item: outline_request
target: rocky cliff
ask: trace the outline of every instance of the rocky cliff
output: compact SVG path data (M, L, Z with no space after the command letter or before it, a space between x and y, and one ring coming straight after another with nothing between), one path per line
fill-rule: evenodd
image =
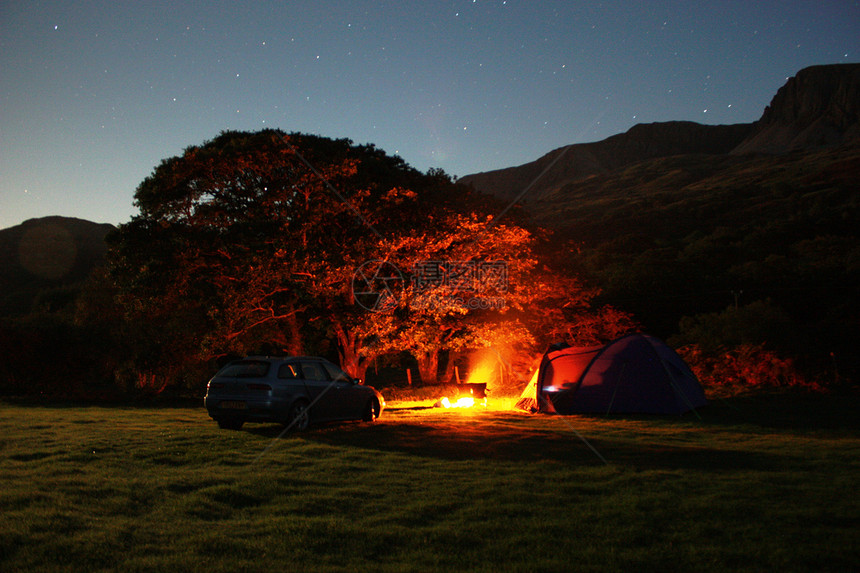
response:
M751 124L721 125L705 125L682 121L636 125L626 132L598 142L571 145L554 150L537 160L520 166L464 176L459 181L473 186L476 190L507 200L533 201L566 185L646 160L682 155L699 154L719 155L723 154L778 153L838 145L860 138L860 64L813 66L802 70L779 90L759 121Z
M835 146L860 139L860 64L845 64L843 65L817 66L803 69L780 88L747 139L736 148L732 153L781 153Z

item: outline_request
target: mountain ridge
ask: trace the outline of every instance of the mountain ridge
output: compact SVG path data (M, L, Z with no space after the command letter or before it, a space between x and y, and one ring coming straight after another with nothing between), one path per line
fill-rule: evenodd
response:
M779 89L748 138L731 153L763 153L778 154L840 145L860 138L860 64L837 64L828 66L814 66L805 68Z
M94 222L78 218L57 216L28 219L20 224L0 230L0 266L4 271L0 276L0 315L20 315L29 312L39 290L70 288L83 282L94 268L104 261L107 251L105 236L116 227L110 224Z
M506 200L517 199L525 190L524 202L530 202L569 184L625 167L641 161L686 154L735 155L758 153L778 154L843 144L860 138L860 64L834 64L804 68L782 85L757 122L726 125L706 125L688 121L674 121L635 125L626 132L596 142L567 145L556 149L531 162L518 166L463 176L458 180L480 192Z

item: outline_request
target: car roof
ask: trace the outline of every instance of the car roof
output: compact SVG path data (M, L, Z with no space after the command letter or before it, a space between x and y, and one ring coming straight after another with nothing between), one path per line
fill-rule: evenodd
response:
M285 361L302 360L308 360L329 361L323 357L313 356L291 356L285 355L281 356L261 355L250 355L240 360L281 360Z

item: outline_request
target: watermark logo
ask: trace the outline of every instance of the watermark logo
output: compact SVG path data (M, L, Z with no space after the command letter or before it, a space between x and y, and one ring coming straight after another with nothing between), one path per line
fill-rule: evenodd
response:
M362 264L353 275L352 290L356 303L367 310L374 312L389 312L405 301L412 310L429 310L447 312L466 312L472 310L501 310L507 305L503 295L508 292L508 265L506 261L460 261L426 260L413 263L408 282L403 274L392 262L373 260Z
M413 264L412 273L412 286L418 293L431 289L440 288L450 292L479 292L483 294L507 292L508 282L508 266L506 261L420 261Z
M374 312L386 312L394 310L402 298L405 285L404 277L398 268L392 263L381 260L372 260L364 263L356 269L352 281L352 293L357 304L367 310Z

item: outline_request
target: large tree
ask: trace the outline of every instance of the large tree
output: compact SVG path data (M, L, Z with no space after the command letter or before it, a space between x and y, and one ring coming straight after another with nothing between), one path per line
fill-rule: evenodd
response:
M445 203L452 184L437 173L424 175L372 146L308 135L268 130L254 133L228 132L201 146L189 147L181 156L167 159L138 187L134 199L141 212L112 237L111 270L128 312L137 320L156 325L162 343L172 345L171 355L181 354L191 361L257 350L267 343L291 352L320 349L318 343L308 350L306 336L334 337L342 364L354 375L362 375L366 363L362 351L365 337L386 321L354 303L350 278L363 261L392 257L404 229L413 229L425 222L426 202Z

